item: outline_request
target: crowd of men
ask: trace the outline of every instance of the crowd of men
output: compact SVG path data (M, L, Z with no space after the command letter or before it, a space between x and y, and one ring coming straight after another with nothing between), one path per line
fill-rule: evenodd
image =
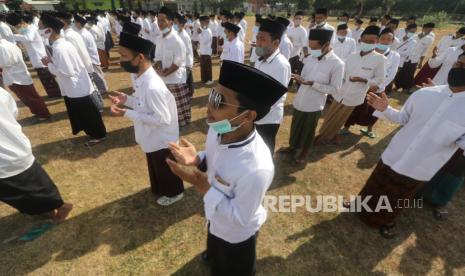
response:
M28 58L49 98L63 97L74 136L83 130L89 138L84 146L91 147L104 142L108 138L102 116L104 97L111 98L111 114L133 121L136 141L146 155L151 189L160 205L167 206L183 199L184 181L191 183L203 197L208 228L207 248L201 259L210 264L213 275L253 275L255 271L257 232L266 219L266 211L262 205L263 198L272 181L275 172L273 159L287 155L298 164L304 164L313 147L341 143L341 136L350 134L350 126L363 125L361 133L372 139L377 138L373 129L379 117L402 125L389 144L359 195L374 210L382 196L386 196L393 207L401 199L425 198L436 207L434 215L439 219L447 218L447 204L463 184L465 169L465 27L441 38L428 61L425 56L435 42L434 23L425 22L419 29L415 17L409 17L404 28L399 27L400 20L386 15L379 20L371 17L367 23L361 18L353 18L354 29L349 28L350 15L343 13L336 26L329 25L327 8L318 8L309 18L310 25L304 26L305 12L297 11L293 16L281 17L256 15L251 40L246 39L248 25L243 13L226 11L210 15L181 13L162 7L159 11L105 12L51 12L35 13L13 12L0 15L0 64L3 87L8 87L35 115L38 123L47 121L52 115L34 86L24 58ZM0 200L27 214L48 214L57 224L65 220L73 206L64 202L53 181L35 160L30 143L16 120L17 106L8 91L0 89ZM198 153L193 144L179 136L180 131L191 124L191 103L194 93L193 67L199 62L202 83L212 88L208 100L207 123L209 127L205 151ZM110 66L109 54L114 45L113 38L117 38L121 69L130 73L134 94L109 91L104 72ZM395 234L395 220L402 208L393 211L363 212L358 213L363 222L378 229L383 237L392 238ZM276 137L283 120L286 94L290 86L296 87L288 146L276 150ZM410 93L421 88L410 95L400 111L390 106L388 97L394 89ZM219 83L213 88L212 59L215 55L220 57ZM343 206L349 208L358 203L346 201ZM323 124L317 129L318 122L324 113Z

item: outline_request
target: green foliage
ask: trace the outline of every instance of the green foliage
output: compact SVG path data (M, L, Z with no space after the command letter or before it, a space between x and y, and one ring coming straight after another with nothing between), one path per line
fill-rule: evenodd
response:
M428 15L426 15L422 18L418 20L418 23L422 25L422 24L431 22L435 23L437 28L440 28L445 27L445 26L450 20L451 19L447 12L443 11L441 11L434 14Z

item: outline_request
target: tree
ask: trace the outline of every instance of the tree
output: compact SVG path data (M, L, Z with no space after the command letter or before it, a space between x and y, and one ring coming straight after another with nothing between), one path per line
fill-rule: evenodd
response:
M297 3L297 8L300 10L309 10L311 6L310 0L298 0Z

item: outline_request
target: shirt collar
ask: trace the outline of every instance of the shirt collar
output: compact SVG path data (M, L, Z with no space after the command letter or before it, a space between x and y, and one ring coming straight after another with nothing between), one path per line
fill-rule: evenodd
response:
M275 57L279 55L280 51L278 47L267 59L261 59L263 60L258 59L262 62L265 62L269 64L273 61Z
M255 128L254 131L245 139L241 141L236 142L227 144L221 144L220 142L221 136L219 135L217 136L218 146L221 149L231 149L240 148L245 146L251 143L255 138L257 134Z
M446 84L445 89L446 91L450 97L455 98L461 98L465 97L465 91L463 91L456 93L452 92L449 86L447 85Z

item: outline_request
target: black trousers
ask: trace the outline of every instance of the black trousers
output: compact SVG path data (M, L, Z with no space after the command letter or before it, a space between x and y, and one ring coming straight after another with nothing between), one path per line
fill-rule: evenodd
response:
M265 124L261 125L256 125L257 132L259 133L270 150L272 155L274 154L276 141L276 136L278 132L280 125L278 124Z
M256 271L256 245L258 234L258 232L243 242L232 244L208 232L207 243L207 252L208 258L211 268L211 275L216 276L246 276L255 275Z
M172 197L176 196L184 192L184 188L182 179L181 179L171 171L166 161L167 157L173 159L171 153L169 149L163 149L150 153L146 153L147 162L152 193L157 195Z

